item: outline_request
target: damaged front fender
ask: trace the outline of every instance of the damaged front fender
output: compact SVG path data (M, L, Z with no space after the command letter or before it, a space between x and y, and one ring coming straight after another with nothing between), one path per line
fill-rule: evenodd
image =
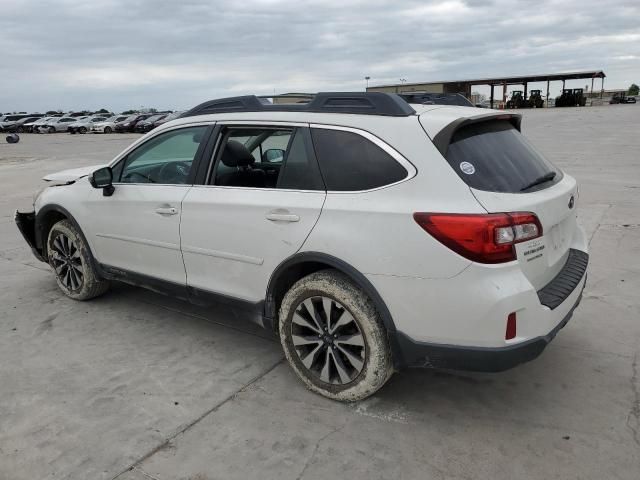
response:
M36 217L35 212L22 212L16 211L14 216L17 227L30 247L35 257L39 260L46 263L46 260L43 255L41 250L37 248L36 237Z

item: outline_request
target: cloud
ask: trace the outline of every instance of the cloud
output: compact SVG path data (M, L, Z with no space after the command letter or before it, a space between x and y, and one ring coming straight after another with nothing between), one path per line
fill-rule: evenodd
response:
M589 0L494 1L470 0L423 1L347 0L247 0L243 1L175 0L102 0L98 2L0 0L0 43L2 51L0 66L0 111L97 108L120 110L142 105L164 108L185 108L210 98L248 93L269 94L274 92L363 89L365 76L371 76L370 84L396 83L401 77L413 82L604 68L607 74L607 87L626 87L629 80L640 82L640 67L635 53L640 37L640 4L635 0L612 0L606 3Z

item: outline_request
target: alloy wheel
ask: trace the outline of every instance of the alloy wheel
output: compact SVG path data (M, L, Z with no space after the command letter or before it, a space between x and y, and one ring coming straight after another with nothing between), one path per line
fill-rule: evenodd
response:
M355 380L362 371L365 365L367 352L364 337L357 322L348 310L336 300L325 296L315 296L303 300L294 311L291 324L291 336L293 345L299 359L309 373L324 383L336 385L345 385Z
M74 242L65 234L59 233L55 238L52 244L52 251L51 256L53 267L58 277L64 286L70 291L78 290L83 286L84 276L82 262L82 258L79 250Z

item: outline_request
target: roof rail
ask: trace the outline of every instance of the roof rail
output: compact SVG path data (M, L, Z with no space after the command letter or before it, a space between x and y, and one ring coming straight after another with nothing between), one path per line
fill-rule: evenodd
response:
M415 110L403 99L395 94L376 92L321 92L314 95L308 103L299 103L291 104L281 103L275 104L270 102L267 98L251 95L225 98L207 101L184 113L181 117L220 113L282 111L325 113L338 113L403 117L415 114Z

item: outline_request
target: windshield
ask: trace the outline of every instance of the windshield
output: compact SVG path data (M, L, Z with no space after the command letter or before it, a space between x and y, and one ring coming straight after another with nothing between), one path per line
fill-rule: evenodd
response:
M521 133L507 120L491 120L465 126L456 131L448 148L446 159L459 176L472 188L494 192L515 193L546 188L558 182L562 176L559 170L537 152Z

